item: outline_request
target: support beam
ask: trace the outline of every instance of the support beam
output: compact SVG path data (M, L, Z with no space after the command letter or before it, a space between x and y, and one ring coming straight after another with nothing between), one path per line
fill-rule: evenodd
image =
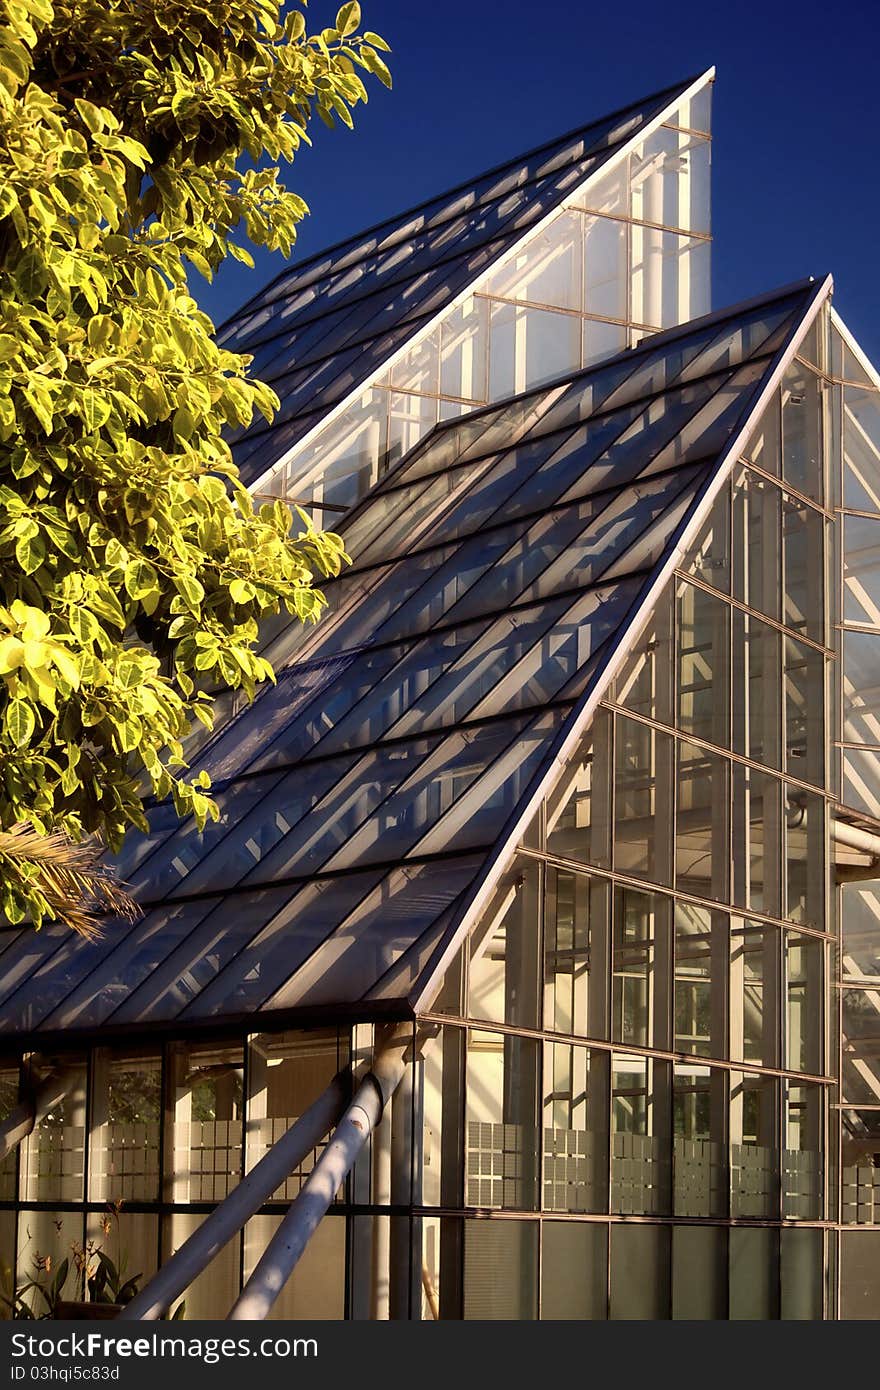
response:
M118 1320L157 1320L239 1231L247 1220L269 1199L279 1186L305 1159L331 1129L343 1110L348 1093L347 1073L339 1073L321 1095L269 1150L261 1160L214 1210L171 1258L118 1315Z
M303 1253L307 1244L381 1117L385 1107L404 1075L412 1042L412 1024L396 1028L384 1043L308 1179L290 1207L229 1314L229 1320L262 1320L267 1316Z

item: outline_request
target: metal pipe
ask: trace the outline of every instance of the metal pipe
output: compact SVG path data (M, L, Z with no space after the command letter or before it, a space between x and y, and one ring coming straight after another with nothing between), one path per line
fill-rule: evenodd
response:
M832 819L830 823L830 835L833 840L848 847L871 855L876 859L880 859L880 836L864 830L840 820Z
M238 1232L245 1223L328 1133L344 1108L349 1089L347 1074L339 1073L320 1096L269 1150L255 1166L118 1315L118 1320L157 1320Z
M0 1125L0 1161L6 1158L67 1095L75 1078L75 1072L66 1069L53 1073L35 1088L31 1095L24 1097L13 1109Z
M307 1244L381 1117L388 1101L404 1075L407 1064L407 1052L412 1043L412 1028L410 1024L393 1031L379 1052L302 1189L289 1208L229 1314L229 1320L261 1320L267 1316L303 1253Z

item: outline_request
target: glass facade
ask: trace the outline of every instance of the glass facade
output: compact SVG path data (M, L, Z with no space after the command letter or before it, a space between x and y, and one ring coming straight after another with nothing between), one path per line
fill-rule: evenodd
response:
M253 354L253 371L274 386L283 404L271 426L258 425L234 442L236 462L258 495L283 496L311 509L317 522L335 530L341 516L436 424L495 400L517 394L611 356L651 332L696 318L710 310L710 80L708 75L689 98L667 93L510 166L463 195L463 190L336 253L332 262L305 263L247 306L220 334L224 347ZM664 124L640 141L638 130L661 114ZM389 372L383 365L392 353L397 357Z

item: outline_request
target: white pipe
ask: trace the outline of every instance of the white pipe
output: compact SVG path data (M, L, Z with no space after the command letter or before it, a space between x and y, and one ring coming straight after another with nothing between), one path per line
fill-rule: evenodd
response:
M0 1161L6 1158L67 1095L75 1078L75 1072L64 1070L53 1074L37 1086L32 1095L21 1100L0 1125Z
M263 1203L269 1200L278 1187L305 1159L332 1127L343 1109L348 1092L347 1077L340 1072L328 1087L218 1206L135 1297L118 1314L118 1320L157 1320L192 1282Z
M871 855L876 859L880 860L880 836L860 829L843 821L832 819L830 823L830 835L832 839L845 846Z
M388 1101L404 1075L407 1064L407 1050L412 1041L412 1026L407 1025L395 1032L377 1056L302 1189L289 1208L229 1314L229 1320L262 1320L267 1316L303 1253L307 1244L381 1117Z

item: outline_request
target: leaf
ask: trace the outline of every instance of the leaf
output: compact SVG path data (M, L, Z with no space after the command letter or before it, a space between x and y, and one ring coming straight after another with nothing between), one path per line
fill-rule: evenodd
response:
M376 49L386 52L392 52L390 45L379 35L371 31L365 31L363 36L366 43Z
M16 543L15 552L16 558L25 574L31 574L40 568L46 556L46 547L40 535L21 539Z
M341 6L336 16L335 27L340 37L347 37L357 30L361 21L361 6L354 0Z
M17 637L9 636L0 641L0 674L5 674L16 671L21 665L24 659L25 646Z
M30 703L22 699L11 700L7 707L4 718L5 726L14 744L18 747L24 747L29 743L36 729L36 719L34 709Z
M367 69L377 77L388 88L392 88L392 76L385 62L373 48L365 45L360 50L362 58Z
M141 558L130 561L126 566L124 580L126 590L131 598L138 600L159 589L158 575L152 564Z

